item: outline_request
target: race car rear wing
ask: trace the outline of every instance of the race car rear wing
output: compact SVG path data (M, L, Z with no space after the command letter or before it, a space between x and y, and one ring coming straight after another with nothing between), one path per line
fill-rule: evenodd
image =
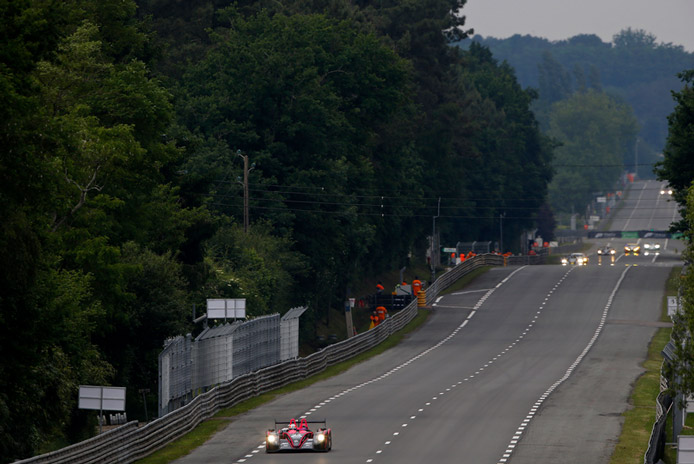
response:
M323 420L306 420L307 425L308 424L323 424L326 429L327 427L327 422L324 418ZM289 420L279 421L275 419L274 423L276 429L278 425L287 426L293 420L291 419ZM294 419L295 423L299 426L300 420L298 421Z

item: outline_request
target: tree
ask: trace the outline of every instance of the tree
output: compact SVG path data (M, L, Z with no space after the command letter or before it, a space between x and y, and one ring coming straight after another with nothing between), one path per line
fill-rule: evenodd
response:
M499 229L499 216L504 215L504 243L517 246L510 238L518 236L522 231L533 228L538 209L545 201L548 183L552 176L551 161L552 154L550 142L540 133L536 119L530 109L531 102L538 96L533 90L522 90L517 81L513 69L506 63L498 64L487 47L473 44L463 58L464 66L460 67L462 80L472 85L479 98L471 103L475 109L476 119L472 137L476 153L464 166L460 173L467 179L466 191L474 206L475 225L464 225L477 231L478 235L470 238L487 237L496 237Z
M669 96L671 91L679 89L679 83L675 75L683 69L691 69L694 64L694 53L689 53L681 46L668 43L656 43L653 35L641 30L626 29L616 34L613 43L603 42L595 35L580 35L561 41L552 41L536 37L515 35L506 39L475 36L472 40L489 47L499 61L506 60L514 68L522 87L540 88L540 99L533 105L542 128L546 131L548 107L542 102L549 94L544 88L545 72L544 59L547 52L566 70L573 70L577 65L587 77L587 87L604 92L629 104L632 108L641 128L639 135L639 164L656 163L667 138L667 115L673 111L674 105ZM649 175L648 169L639 170L639 175L644 177ZM464 41L459 45L466 48L469 42Z
M673 318L673 327L671 337L674 348L674 358L669 365L672 371L670 389L677 394L682 394L685 399L694 393L694 370L692 370L691 360L694 355L694 343L692 343L692 333L694 333L694 273L688 265L680 283L681 310ZM694 235L691 224L694 224L694 185L686 189L686 196L680 191L680 199L684 196L686 203L684 211L683 223L687 224L686 234L690 239L684 254L685 259L690 260L694 257L694 250L691 239Z
M674 190L674 197L684 211L683 218L686 222L679 225L679 229L691 234L691 224L687 211L691 211L691 204L687 202L690 187L694 178L694 134L692 130L694 126L694 70L688 70L677 74L684 84L680 91L671 93L677 105L674 110L668 117L668 123L669 131L663 160L656 164L655 171L659 180L667 181Z
M673 97L677 103L673 112L668 118L669 131L663 161L656 166L656 173L660 181L667 181L674 190L674 196L681 207L682 220L672 228L683 231L688 240L684 256L687 261L691 261L694 257L694 130L694 70L687 70L677 74L685 86L678 92L673 92ZM670 364L673 374L671 389L687 398L694 392L694 374L691 363L694 352L694 344L691 337L694 332L694 273L689 265L686 269L680 284L680 291L682 310L673 319L672 341L674 346L674 358Z
M591 200L594 192L603 192L611 189L622 171L624 156L632 146L638 127L635 119L629 107L596 90L589 90L584 93L576 93L569 99L555 103L551 108L548 134L563 144L556 151L555 166L556 174L550 186L550 200L555 211L570 212L580 212Z
M261 211L281 234L295 244L296 251L307 257L313 270L320 273L326 267L342 279L350 279L343 271L362 260L375 237L371 221L380 221L362 198L373 193L374 173L385 168L383 164L406 165L408 153L400 142L381 141L382 134L397 128L391 124L407 107L407 65L373 36L361 33L348 21L336 22L319 15L269 16L265 12L244 20L233 8L225 12L233 26L215 33L215 48L186 74L179 108L182 123L197 137L185 165L204 179L219 212L241 217L240 191L235 183L224 180L241 174L236 149L246 153L256 165L251 174L251 219ZM343 280L332 286L320 286L314 281L303 281L293 296L300 303L318 290L334 292L346 284ZM386 153L376 149L391 144ZM407 185L416 183L416 178L407 180ZM207 172L198 172L201 166L207 167Z
M30 456L54 440L85 438L91 431L86 415L75 413L77 386L82 383L106 384L116 379L131 380L132 363L125 362L109 347L120 346L119 333L128 333L158 310L154 294L134 286L131 279L140 272L139 263L131 257L129 242L148 252L150 264L160 259L173 265L190 226L205 215L199 210L187 210L180 205L176 189L165 184L162 171L180 152L161 137L171 118L170 96L148 72L146 65L135 57L145 52L140 46L145 39L131 19L135 2L47 2L39 1L0 4L10 48L2 50L0 100L9 107L1 118L3 147L0 167L3 220L0 231L5 266L0 277L3 288L0 342L0 455L3 461ZM154 271L147 276L150 285L179 290L167 294L181 309L186 306L179 275ZM170 312L178 324L157 324L156 339L180 332L185 320L181 313ZM135 353L146 346L145 337L132 337L122 353ZM146 310L150 316L132 317L126 310L129 306ZM156 371L143 369L151 388L156 382Z

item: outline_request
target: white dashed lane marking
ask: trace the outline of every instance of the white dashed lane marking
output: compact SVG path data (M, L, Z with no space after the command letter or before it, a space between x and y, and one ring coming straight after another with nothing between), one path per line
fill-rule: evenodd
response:
M476 377L482 374L485 369L496 360L505 355L519 343L534 325L534 323L538 318L547 302L552 292L558 288L561 284L573 270L575 268L570 268L559 280L540 305L538 310L532 320L518 338L505 349L488 361L473 374L466 377L452 386L459 385ZM507 463L509 457L519 441L522 433L542 403L542 401L537 401L515 433L499 463ZM471 313L466 320L447 337L442 343L450 339L469 322L470 318L476 313L492 292L510 279L514 274L522 269L522 267L513 272L494 288L489 290L478 302ZM433 397L432 401L445 394L442 392L437 396ZM546 392L540 399L544 399L550 393ZM424 406L430 406L432 402L427 402ZM366 462L373 462L373 458L369 458ZM425 408L419 408L418 411L422 412ZM376 454L380 454L379 450ZM445 390L450 392L450 389Z
M507 464L512 453L529 423L543 403L555 389L559 387L573 372L590 350L598 338L604 326L610 308L613 300L626 274L630 267L627 267L622 273L620 277L608 299L599 324L587 345L581 353L565 372L563 376L554 383L543 393L530 410L528 414L519 426L502 456L498 461L498 464Z

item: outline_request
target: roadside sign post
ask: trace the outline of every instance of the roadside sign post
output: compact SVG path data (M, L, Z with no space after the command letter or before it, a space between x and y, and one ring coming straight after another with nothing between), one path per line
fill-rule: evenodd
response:
M245 319L246 315L246 298L241 298L239 299L207 299L207 319L223 319L226 321L227 318L234 319Z
M118 411L125 411L126 391L126 387L95 386L79 385L79 392L78 408L81 409L99 410L99 433L102 433L103 417L103 410Z
M667 296L668 306L667 305L668 311L668 316L672 318L673 316L679 312L679 300L678 296Z
M352 313L351 309L355 306L356 301L355 298L349 298L348 301L345 301L345 312L346 322L347 338L351 338L354 334L354 329L353 322Z

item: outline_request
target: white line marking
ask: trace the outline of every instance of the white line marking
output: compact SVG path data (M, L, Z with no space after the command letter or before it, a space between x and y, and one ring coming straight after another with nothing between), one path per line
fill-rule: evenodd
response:
M537 405L542 403L555 389L570 377L574 370L586 356L597 340L602 331L606 319L613 300L630 267L626 267L608 298L602 314L601 320L592 337L584 349L565 372L563 376L550 386L535 404L535 405L524 419L518 429L516 430L515 435L520 435L530 421L534 416L537 409ZM515 445L516 436L514 436L511 441L508 448L497 463L505 463L512 452Z

